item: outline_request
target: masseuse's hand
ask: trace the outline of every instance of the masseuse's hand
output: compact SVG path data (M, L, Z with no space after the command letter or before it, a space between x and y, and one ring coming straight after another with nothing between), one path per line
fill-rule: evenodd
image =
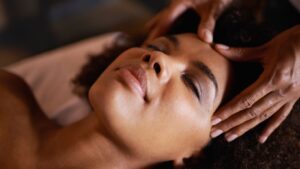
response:
M239 61L248 61L253 60L258 61L263 65L264 70L259 79L216 113L212 120L213 125L211 136L215 137L225 132L225 138L229 141L233 140L267 119L269 120L265 129L259 137L259 142L264 143L274 130L284 121L291 111L293 106L300 96L300 26L296 26L280 34L266 44L256 48L230 48L226 46L216 45L216 49L223 55L232 60Z
M151 40L164 34L168 31L174 21L182 14L189 9L194 9L199 15L202 19L198 29L199 38L208 43L213 43L213 33L215 25L217 19L224 10L233 0L171 0L170 5L165 9L159 13L149 22L147 27L150 31L147 41Z

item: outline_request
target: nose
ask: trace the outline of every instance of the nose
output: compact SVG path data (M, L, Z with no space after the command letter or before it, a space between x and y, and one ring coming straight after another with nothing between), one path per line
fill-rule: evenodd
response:
M143 62L147 63L151 69L153 69L156 75L160 80L164 81L168 79L168 74L169 76L168 70L166 66L166 57L168 56L163 56L165 55L159 52L154 52L156 51L149 53L148 53L143 56Z

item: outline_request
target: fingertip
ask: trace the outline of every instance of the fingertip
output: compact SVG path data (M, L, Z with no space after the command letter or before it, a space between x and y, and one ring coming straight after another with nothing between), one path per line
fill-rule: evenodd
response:
M219 53L227 58L231 58L232 52L231 48L229 46L222 44L215 44L214 48L215 48L218 53L219 51Z
M268 137L266 136L260 136L258 140L261 144L264 144L266 141Z
M226 45L222 44L216 44L215 47L216 49L223 50L228 50L230 47Z
M226 133L225 138L227 142L231 142L237 138L238 138L238 135L236 134L227 134Z
M211 131L211 134L210 134L212 138L215 138L224 133L223 132L223 131L219 129L218 129Z
M213 41L213 36L211 31L205 28L206 29L200 29L199 33L200 37L204 42L208 43L212 43Z
M207 30L205 30L204 33L204 38L205 42L210 43L214 42L213 41L213 37L211 31Z
M213 126L218 124L222 121L221 118L215 117L213 117L211 122Z

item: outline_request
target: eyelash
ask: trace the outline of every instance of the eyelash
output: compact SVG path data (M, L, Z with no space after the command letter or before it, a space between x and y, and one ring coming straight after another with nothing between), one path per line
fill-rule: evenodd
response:
M198 87L196 86L191 77L186 74L183 74L182 77L182 79L186 85L190 88L197 98L200 100L200 95Z
M189 87L197 98L198 98L199 101L200 99L200 95L199 91L197 87L193 81L191 77L186 74L183 74L182 77L183 82L184 80L185 85ZM164 51L158 47L154 45L150 44L149 43L146 47L149 49L156 50L154 51L159 51L164 53Z
M150 44L149 43L146 47L149 49L151 49L155 51L158 51L164 53L166 52L157 46Z

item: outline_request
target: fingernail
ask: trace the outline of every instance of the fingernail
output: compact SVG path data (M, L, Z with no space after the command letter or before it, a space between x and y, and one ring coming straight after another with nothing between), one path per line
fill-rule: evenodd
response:
M214 138L222 134L224 132L222 130L218 129L216 130L211 133L211 137Z
M213 118L211 124L212 122L212 126L213 125L219 124L222 120L219 118Z
M230 134L225 136L227 141L230 142L234 140L239 136L235 134Z
M205 41L209 43L212 43L213 39L212 34L209 30L205 29L203 32L203 36Z
M229 46L221 44L216 44L216 48L223 49L224 50L228 50L229 48Z
M263 136L259 138L259 142L262 144L265 143L265 142L267 139L268 138Z

